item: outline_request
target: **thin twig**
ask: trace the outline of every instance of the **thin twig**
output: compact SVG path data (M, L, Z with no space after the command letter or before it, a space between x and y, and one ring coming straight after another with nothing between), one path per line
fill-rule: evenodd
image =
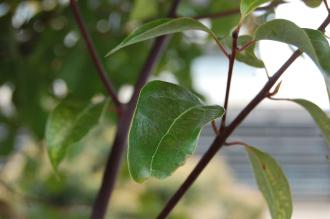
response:
M240 52L241 52L248 48L249 47L255 44L256 42L256 40L251 40L253 41L250 41L245 44L240 48L236 49Z
M169 200L156 219L165 219L170 213L182 197L191 186L210 161L215 155L222 147L229 136L254 108L263 100L277 80L283 73L293 62L296 58L300 56L301 52L299 51L294 53L282 67L270 79L263 88L258 94L242 111L233 121L229 126L223 129L213 142L207 152L203 155L201 159L193 170L184 182L175 193Z
M278 98L270 96L271 97L267 97L271 100L280 101L289 101L292 99L286 98Z
M330 8L328 4L327 0L323 0L325 6L328 12L330 12Z
M270 77L271 77L267 68L266 65L264 67L265 73L269 81Z
M217 38L214 38L216 42L216 43L221 51L222 51L226 58L230 59L230 56L223 45L222 45L221 41Z
M288 68L303 52L299 51L294 52L291 56L279 69L269 80L259 92L243 110L239 114L224 131L219 134L214 140L210 147L183 183L166 204L160 213L157 217L157 219L165 219L170 213L182 197L195 181L207 165L209 162L222 147L226 141L226 140L232 133L249 114L263 99L265 99L270 90L282 75ZM324 32L325 26L326 28L330 21L330 16L329 14L325 20L318 29Z
M234 141L232 142L225 142L224 145L227 146L239 145L244 146L250 146L246 143L241 141Z
M237 27L232 34L232 49L231 47L232 52L230 56L229 63L227 78L226 92L225 95L224 108L226 112L222 118L220 130L220 132L223 131L224 127L225 127L226 117L228 106L230 91L232 75L233 75L233 70L237 52L238 35L239 33L240 27Z
M123 154L126 146L126 141L131 121L139 94L143 86L146 82L159 58L166 43L169 36L161 36L156 39L142 68L139 74L138 81L137 79L132 97L119 120L118 125L117 131L111 151L107 160L106 166L102 180L101 186L93 206L92 212L91 219L103 219L106 213L107 207L109 204L111 198L112 192L114 188ZM173 1L168 14L168 17L174 17L176 9L181 1L179 0L173 0Z
M87 30L85 23L81 15L79 8L78 8L76 0L70 0L70 5L75 19L79 27L81 33L86 44L89 53L96 68L99 77L103 84L103 85L115 104L119 113L121 112L121 104L114 89L112 84L109 79L107 74L96 51L94 44L90 35L88 31Z
M219 131L216 124L215 120L214 119L211 123L212 128L215 135L218 135L219 133Z

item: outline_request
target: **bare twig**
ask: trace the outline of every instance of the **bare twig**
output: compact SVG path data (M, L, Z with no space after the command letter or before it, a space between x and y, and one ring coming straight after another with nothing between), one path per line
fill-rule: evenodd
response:
M218 135L219 133L219 131L216 124L215 120L214 119L211 123L212 128L215 135Z
M224 145L227 146L239 145L244 146L250 146L246 143L241 141L234 141L232 142L225 142Z
M330 12L330 8L328 4L327 0L323 0L325 6L328 12Z
M97 54L94 44L87 29L84 21L78 8L76 0L70 0L70 5L75 19L79 27L81 33L86 44L87 48L96 68L98 75L104 86L108 94L109 94L117 108L117 110L120 114L121 110L121 104L113 87L104 68L98 55Z
M225 95L224 108L226 112L223 116L222 119L220 130L220 132L223 131L224 127L225 127L226 117L228 106L230 92L231 82L233 71L235 61L237 52L237 43L240 27L237 27L232 34L232 46L231 50L232 52L230 56L229 63L227 78L226 93Z

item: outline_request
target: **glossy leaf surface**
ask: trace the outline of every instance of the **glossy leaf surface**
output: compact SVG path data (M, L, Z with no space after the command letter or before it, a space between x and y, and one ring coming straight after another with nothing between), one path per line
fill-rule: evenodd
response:
M141 91L132 123L129 135L128 163L130 172L133 179L138 182L142 182L152 176L159 178L163 178L168 176L177 168L182 165L186 158L194 152L200 132L203 126L209 122L222 116L224 112L223 108L217 105L209 106L204 106L196 96L184 88L170 83L159 81L154 81L147 84Z
M292 202L290 188L287 180L281 168L275 160L269 155L251 146L247 146L246 150L248 153L253 169L254 173L259 189L262 193L268 205L272 218L273 219L290 219L292 214Z

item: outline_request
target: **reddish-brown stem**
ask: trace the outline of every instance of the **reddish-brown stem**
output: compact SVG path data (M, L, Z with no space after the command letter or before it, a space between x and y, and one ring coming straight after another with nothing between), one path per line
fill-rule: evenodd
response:
M131 121L140 91L147 80L159 58L168 38L167 36L161 36L156 39L148 56L139 74L139 76L135 86L133 95L131 99L121 115L118 123L117 132L113 143L112 148L107 161L100 189L95 200L92 211L91 219L104 219L108 205L114 188L123 154L126 145L126 141ZM168 14L168 17L175 17L175 12L180 0L173 0L173 1Z
M101 187L99 191L95 202L93 207L91 219L103 219L113 191L117 177L123 153L125 149L127 136L130 124L135 107L136 101L140 90L145 82L142 78L146 78L151 72L152 68L160 55L162 49L166 40L166 37L159 37L155 42L148 58L141 71L141 76L139 80L140 82L136 84L136 87L132 99L124 110L120 118L118 123L117 132L112 147L110 154L107 160L106 166L102 180Z
M231 82L233 71L235 61L237 52L237 43L239 31L240 27L236 28L232 34L232 46L231 50L232 52L230 56L229 63L227 78L227 82L226 89L224 104L224 108L226 112L222 118L220 130L220 132L223 131L224 127L225 127L226 117L228 106L230 92Z
M240 145L244 146L248 146L248 144L241 141L234 141L232 142L225 142L224 145L227 146Z
M229 126L223 129L220 133L215 139L208 150L203 156L199 162L184 182L166 204L165 206L156 219L165 219L176 205L178 202L204 169L209 162L222 147L229 136L254 108L266 97L269 91L278 79L283 73L292 63L296 58L300 56L301 52L295 52L289 59L270 79L263 88L253 100L249 103Z
M230 55L228 53L225 48L220 41L221 40L215 39L216 43L221 51L222 51L226 58L230 59Z
M85 23L81 15L79 8L78 8L76 0L70 0L70 5L75 19L77 23L84 40L87 47L88 51L95 66L99 77L101 81L107 92L112 99L120 115L122 106L112 85L105 70L97 53L94 44L90 35L88 31L87 30Z
M165 219L170 213L182 197L195 181L207 165L209 162L222 147L228 138L232 133L249 114L264 98L266 98L270 90L282 75L288 68L303 52L299 51L294 52L291 56L268 81L255 97L251 101L239 114L231 123L231 124L224 129L214 140L210 147L187 178L166 204L160 213L157 217L157 219ZM318 29L323 32L330 21L330 16L329 14L325 20Z
M325 32L326 27L327 27L330 22L330 14L329 12L327 17L323 22L318 29L319 31L324 32Z
M248 42L240 48L236 49L240 52L242 52L243 51L254 44L256 44L254 43L257 41L253 40Z
M325 6L328 11L329 12L330 12L330 8L328 4L327 0L323 0Z
M219 133L219 131L216 124L215 120L214 119L211 123L212 128L215 135L218 135Z

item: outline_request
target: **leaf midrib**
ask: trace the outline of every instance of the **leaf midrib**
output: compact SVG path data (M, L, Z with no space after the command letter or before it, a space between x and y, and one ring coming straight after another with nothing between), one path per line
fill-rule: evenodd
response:
M159 148L164 139L170 132L173 127L178 120L183 117L183 115L187 113L194 108L201 106L203 106L202 104L198 104L196 105L191 107L182 112L177 118L175 118L167 130L158 143L156 147L156 149L152 156L150 163L149 170L151 175L152 175L153 169L153 165L154 159L157 154Z
M88 111L95 105L89 104L82 112L78 114L78 116L74 119L72 123L67 130L66 134L64 134L63 140L59 143L63 144L64 147L66 144L70 144L70 142L70 141L68 141L68 136L71 135L73 129L77 124L80 119L86 114L88 113ZM75 142L71 142L72 143L73 143Z
M273 191L272 189L272 185L271 185L269 180L268 179L266 171L267 170L263 171L262 164L261 160L257 157L259 156L253 155L258 159L256 159L258 164L261 171L261 175L264 179L266 182L266 187L267 187L271 197L270 197L272 201L273 202L269 204L272 205L276 204L274 205L276 205L275 209L278 209L279 206L277 206L277 202L273 200L276 200L275 196L276 196ZM275 214L277 215L277 211ZM263 154L262 154L263 156L265 155ZM272 208L271 205L270 207ZM257 153L259 153L258 151Z
M158 29L162 29L164 27L162 26L168 25L176 21L181 20L189 20L196 23L195 24L201 25L200 26L199 30L202 30L210 34L211 34L206 28L203 24L193 19L186 17L184 18L180 18L172 20L165 21L164 23L154 27L153 28L142 33L130 39L130 40L134 41L137 37L142 37L149 34L149 33L154 31ZM163 35L167 35L165 34L160 34ZM175 32L177 32L176 30Z

